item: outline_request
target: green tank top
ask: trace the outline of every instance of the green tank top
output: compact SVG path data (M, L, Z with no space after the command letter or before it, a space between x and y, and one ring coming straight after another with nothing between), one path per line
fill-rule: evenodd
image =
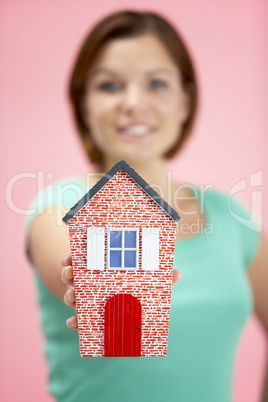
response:
M248 219L248 215L242 205L232 198L229 210L227 194L217 191L207 191L204 196L204 213L207 225L202 233L190 238L176 241L174 261L174 267L182 272L182 279L172 289L167 357L110 358L100 357L80 357L77 331L66 328L66 319L73 315L73 310L66 306L47 289L34 269L41 314L41 323L45 338L44 351L48 364L49 373L48 390L58 401L67 402L151 402L198 402L231 402L232 390L232 378L236 351L241 332L253 308L252 295L246 271L257 250L259 234L257 226L249 228L243 219ZM46 207L60 203L69 209L88 191L76 176L60 182L61 196L57 196L57 184L49 186L38 194L31 204L32 213L26 220L26 237L34 217ZM197 196L201 197L201 192L196 188Z

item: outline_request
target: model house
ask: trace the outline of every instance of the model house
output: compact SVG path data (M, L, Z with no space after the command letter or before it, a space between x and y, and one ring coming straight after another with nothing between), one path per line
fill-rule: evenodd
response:
M177 222L180 216L124 161L119 161L62 219L68 226L72 258L80 350L81 356L166 356L167 349L173 265Z

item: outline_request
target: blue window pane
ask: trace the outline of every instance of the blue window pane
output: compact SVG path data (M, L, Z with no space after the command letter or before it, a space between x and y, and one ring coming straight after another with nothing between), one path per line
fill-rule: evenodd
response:
M127 267L136 267L136 251L125 251L124 254L124 266Z
M122 246L122 231L118 231L120 230L116 231L110 231L110 247L113 248L121 248Z
M110 251L110 267L121 267L121 251L117 250L113 250L115 251Z
M136 231L125 231L125 242L124 247L127 248L136 248Z

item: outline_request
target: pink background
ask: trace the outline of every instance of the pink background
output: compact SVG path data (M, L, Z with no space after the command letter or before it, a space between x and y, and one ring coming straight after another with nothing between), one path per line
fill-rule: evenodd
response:
M96 1L44 0L2 0L0 4L0 31L1 61L0 65L1 139L1 184L4 193L14 176L26 172L36 175L39 170L44 172L44 184L49 182L48 173L52 173L55 180L70 175L91 171L75 132L66 93L68 78L74 56L81 41L93 22L107 13L126 7L160 12L178 27L185 38L197 63L201 94L201 102L197 123L192 137L184 151L172 164L177 179L216 187L227 191L236 183L245 178L248 188L237 195L249 208L250 204L249 176L256 171L263 171L263 205L267 205L267 128L268 59L267 52L268 24L268 3L264 0L205 0L201 1L195 0L141 0L131 1L100 0ZM37 179L21 177L12 188L12 205L8 195L1 198L2 217L1 222L2 249L1 258L1 371L0 375L1 401L33 401L46 402L52 400L45 392L46 366L41 353L42 335L39 329L39 312L36 300L33 276L24 254L24 234L23 227L25 216L15 211L15 207L26 209L37 190ZM234 402L259 402L263 377L265 346L263 333L256 319L252 317L245 328L237 354L234 383ZM267 210L258 209L254 212L267 234L268 224Z

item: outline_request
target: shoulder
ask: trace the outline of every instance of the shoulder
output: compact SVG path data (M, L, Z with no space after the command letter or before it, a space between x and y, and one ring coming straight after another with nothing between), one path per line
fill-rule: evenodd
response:
M204 209L208 208L207 209L208 212L215 211L219 217L226 219L230 222L234 221L255 230L257 229L255 219L251 216L251 212L247 206L237 196L222 190L214 189L210 189L208 190L198 189L200 202Z
M25 247L28 255L28 251L30 234L34 232L44 234L46 231L46 227L50 234L54 227L58 228L62 226L62 218L69 209L74 205L85 195L86 189L85 183L80 176L71 176L71 177L60 179L46 185L41 189L38 192L34 197L29 205L26 217L24 222L24 226L27 246Z
M35 199L42 198L43 203L44 205L51 204L59 205L69 207L71 204L76 202L85 194L86 188L85 184L79 176L71 176L71 177L58 180L52 183L48 184L36 195Z
M205 212L207 216L224 236L228 236L229 240L233 241L237 250L240 249L242 253L243 261L245 268L249 266L257 252L258 247L260 240L261 226L257 221L255 216L257 212L249 208L234 194L218 190L209 190L203 194ZM200 196L202 198L202 191Z
M60 179L48 184L38 191L31 203L28 210L28 214L25 220L25 243L26 253L31 263L34 263L35 266L42 267L43 261L49 262L52 267L55 255L61 255L66 254L69 250L69 245L66 225L63 223L62 219L69 209L74 205L85 195L86 189L86 184L80 176L72 176L71 177Z
M31 201L28 208L28 213L25 220L25 229L29 228L35 217L40 214L46 209L63 208L69 209L71 207L83 197L86 191L86 187L81 177L77 176L73 176L57 180L52 183L49 183L39 190Z
M223 190L219 189L205 188L207 187L200 186L200 188L196 187L198 195L199 198L210 205L216 205L221 207L225 207L228 203L228 199L229 197L227 192Z

